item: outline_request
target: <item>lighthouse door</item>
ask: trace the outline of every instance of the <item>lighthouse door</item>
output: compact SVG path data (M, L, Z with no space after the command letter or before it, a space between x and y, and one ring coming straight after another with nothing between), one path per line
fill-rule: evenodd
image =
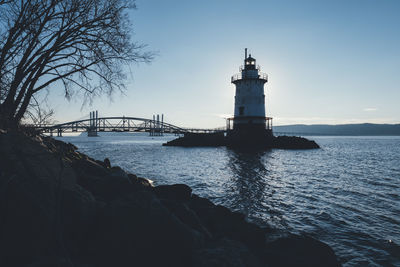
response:
M240 107L239 108L239 115L244 115L244 107L242 106Z

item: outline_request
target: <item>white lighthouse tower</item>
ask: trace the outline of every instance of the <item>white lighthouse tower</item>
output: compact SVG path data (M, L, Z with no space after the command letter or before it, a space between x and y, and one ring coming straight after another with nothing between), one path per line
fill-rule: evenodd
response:
M269 140L272 135L272 118L266 117L265 110L265 102L264 85L268 80L268 76L260 71L260 67L256 65L256 60L251 55L247 56L247 47L245 53L244 65L240 67L240 73L232 76L231 81L236 87L234 113L234 117L228 120L228 140L231 145L236 145L263 144Z

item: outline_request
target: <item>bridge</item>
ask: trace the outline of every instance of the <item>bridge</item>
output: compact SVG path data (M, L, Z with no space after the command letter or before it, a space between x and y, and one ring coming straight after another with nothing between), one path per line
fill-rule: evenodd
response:
M187 128L176 126L172 124L164 122L164 116L154 115L152 119L125 116L107 117L98 117L98 111L94 112L90 112L90 118L55 124L36 124L26 125L42 133L49 133L52 137L55 133L59 138L65 133L87 132L88 136L98 136L98 132L147 132L151 136L161 136L165 133L179 135L187 133L210 133L227 132L227 129L230 129L230 123L225 127L213 128L209 129L203 128ZM298 135L300 136L308 134L303 133L285 132L278 132L274 131L274 135ZM268 122L268 128L272 127L272 123Z
M164 116L154 115L152 119L123 116L119 117L98 117L98 111L94 112L90 112L90 118L57 124L51 124L27 125L41 132L50 134L52 137L55 132L60 138L63 133L87 132L89 136L97 136L99 132L148 132L152 136L161 136L165 133L179 135L187 133L208 133L225 132L227 128L223 127L210 129L188 128L179 127L169 123L164 122Z

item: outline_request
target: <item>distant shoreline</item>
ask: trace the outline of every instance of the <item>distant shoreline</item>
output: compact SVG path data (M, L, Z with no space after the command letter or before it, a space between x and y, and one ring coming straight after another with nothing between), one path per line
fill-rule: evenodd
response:
M273 131L276 133L296 135L313 136L400 136L400 124L377 124L365 123L363 124L342 124L338 125L318 124L313 125L297 124L293 125L273 126Z

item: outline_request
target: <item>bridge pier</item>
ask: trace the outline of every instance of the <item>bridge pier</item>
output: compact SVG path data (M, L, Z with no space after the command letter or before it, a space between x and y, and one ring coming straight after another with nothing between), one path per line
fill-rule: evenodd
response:
M163 115L162 113L161 120L160 122L160 116L158 113L157 118L154 114L153 116L153 120L151 121L150 122L150 136L163 136L164 130Z
M88 137L97 137L98 136L97 131L92 129L88 129L87 134Z
M59 128L57 130L57 137L62 137L62 130L63 129Z
M90 112L90 125L87 129L87 133L88 137L94 137L98 136L97 131L98 133L98 111L92 111L94 112Z

